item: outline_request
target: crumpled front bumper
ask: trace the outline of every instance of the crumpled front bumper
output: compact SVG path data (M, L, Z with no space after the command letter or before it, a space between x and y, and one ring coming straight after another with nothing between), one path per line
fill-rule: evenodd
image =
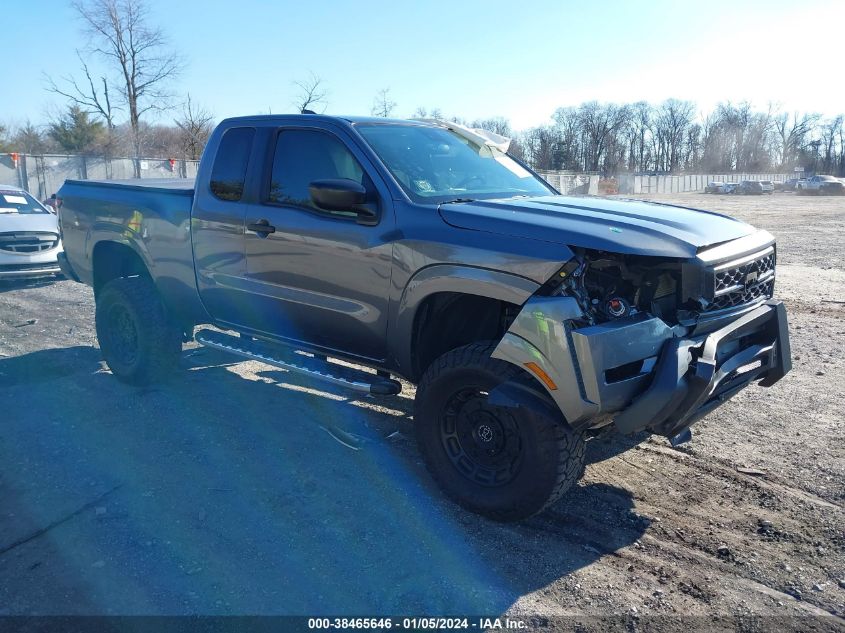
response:
M791 368L791 356L785 307L781 301L770 301L699 340L672 339L666 342L656 365L651 385L614 419L615 426L622 432L629 433L646 428L667 437L674 437L694 422L714 409L752 382L758 380L762 386L770 386L782 378Z
M535 297L528 301L492 355L515 364L536 375L571 426L577 429L591 428L612 419L619 432L630 433L646 429L672 438L753 381L769 387L792 368L785 309L780 301L768 301L701 335L681 336L661 320L645 315L578 329L569 329L568 321L579 316L580 311L574 299L564 297L548 298Z

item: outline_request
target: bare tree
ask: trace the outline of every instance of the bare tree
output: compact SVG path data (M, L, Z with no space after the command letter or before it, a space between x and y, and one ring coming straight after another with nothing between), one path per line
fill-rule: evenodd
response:
M576 170L581 169L583 148L581 141L582 133L582 123L578 108L570 107L561 107L556 110L552 118L556 121L555 131L557 138L557 156L558 168L570 170Z
M213 115L202 107L193 103L189 93L183 105L181 116L173 121L181 132L180 137L180 143L182 154L186 159L195 160L199 159L214 128Z
M371 112L373 116L390 117L397 105L396 103L390 99L390 88L384 88L379 91L374 99L374 100Z
M702 126L698 123L693 123L686 129L685 152L683 159L683 166L687 169L693 169L698 165L701 155L701 146Z
M608 159L608 149L611 145L616 146L615 137L625 126L629 118L630 109L627 105L603 104L594 101L580 105L578 112L582 122L582 128L585 139L583 170L590 171L606 170L613 165L616 161Z
M628 154L628 169L632 171L647 171L651 162L651 155L648 151L651 141L651 137L653 130L653 109L650 104L640 101L631 105L631 115L625 130L627 136Z
M824 122L821 127L822 141L822 145L824 152L822 159L823 171L830 173L838 170L838 162L836 154L836 144L837 136L841 136L843 125L843 115L839 115Z
M839 128L838 134L839 142L839 159L838 166L837 170L840 176L845 176L845 122Z
M4 124L0 123L0 152L4 152L11 151L12 148L9 140L7 137L8 132L8 128Z
M169 107L172 95L167 91L167 85L181 69L182 62L179 56L169 48L167 40L162 30L149 24L146 0L76 0L72 5L82 19L91 40L91 51L101 56L115 73L119 75L120 92L128 112L135 158L141 156L141 133L140 124L142 116L150 110L162 110ZM136 164L136 178L139 174L139 168Z
M446 120L440 108L436 107L430 110L423 106L417 107L412 116L414 118L420 118L424 119L426 118L440 120Z
M784 113L775 118L775 129L779 140L780 158L781 166L790 167L796 165L800 158L801 152L807 147L807 138L820 119L819 114L805 114L800 116L795 112L790 119L789 115Z
M294 102L297 112L305 113L305 110L315 110L316 107L322 106L320 113L324 113L327 106L327 100L328 92L324 87L322 79L313 72L309 72L309 76L301 80L297 80L292 82L297 89L297 93Z
M537 170L554 170L562 168L560 134L557 128L550 126L541 126L532 129L523 134L519 141L523 154Z
M695 107L692 102L673 99L667 99L657 109L654 120L654 133L657 143L657 169L669 172L676 170L682 164L683 154L683 145L686 138L688 128L693 120Z
M509 120L503 117L494 117L492 118L474 120L469 127L487 130L505 137L510 138L514 135Z
M65 87L60 87L50 75L44 74L47 84L47 90L67 98L74 104L79 106L92 114L97 114L104 119L109 130L113 130L115 126L114 118L119 108L112 103L107 76L98 77L99 81L95 82L92 76L88 65L78 48L75 53L79 59L85 79L84 85L80 86L79 82L70 74L61 79ZM102 89L98 88L98 83L102 85Z

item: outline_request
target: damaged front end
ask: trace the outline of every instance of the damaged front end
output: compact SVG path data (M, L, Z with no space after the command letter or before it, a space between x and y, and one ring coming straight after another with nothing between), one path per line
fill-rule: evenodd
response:
M688 426L755 380L769 387L792 368L784 304L772 299L775 275L775 248L773 238L763 230L749 236L703 250L690 260L618 254L586 249L573 249L575 255L521 310L492 355L518 365L535 374L571 426L579 430L611 424L624 433L648 430L681 441L688 435Z

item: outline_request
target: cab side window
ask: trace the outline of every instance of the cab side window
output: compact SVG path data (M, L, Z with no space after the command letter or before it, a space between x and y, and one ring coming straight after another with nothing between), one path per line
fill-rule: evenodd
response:
M315 206L310 197L309 184L315 180L344 178L363 184L365 176L363 169L348 149L335 137L326 133L310 130L284 130L278 134L272 168L270 185L267 200L272 203L302 207L333 215L354 217L355 213L328 212Z
M210 187L214 196L221 200L228 201L238 201L242 199L247 168L255 134L255 128L239 127L241 128L231 128L224 133L219 146L212 169Z

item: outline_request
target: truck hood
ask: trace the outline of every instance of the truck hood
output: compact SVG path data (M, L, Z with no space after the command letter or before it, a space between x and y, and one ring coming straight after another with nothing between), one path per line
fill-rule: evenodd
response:
M0 213L0 233L11 232L46 232L59 233L57 217L49 213L37 214Z
M442 218L448 225L464 229L482 231L505 236L533 239L573 246L603 250L619 253L685 258L693 257L703 247L736 239L753 233L755 229L750 225L717 213L673 205L632 200L558 196L529 197L442 204L439 209Z

